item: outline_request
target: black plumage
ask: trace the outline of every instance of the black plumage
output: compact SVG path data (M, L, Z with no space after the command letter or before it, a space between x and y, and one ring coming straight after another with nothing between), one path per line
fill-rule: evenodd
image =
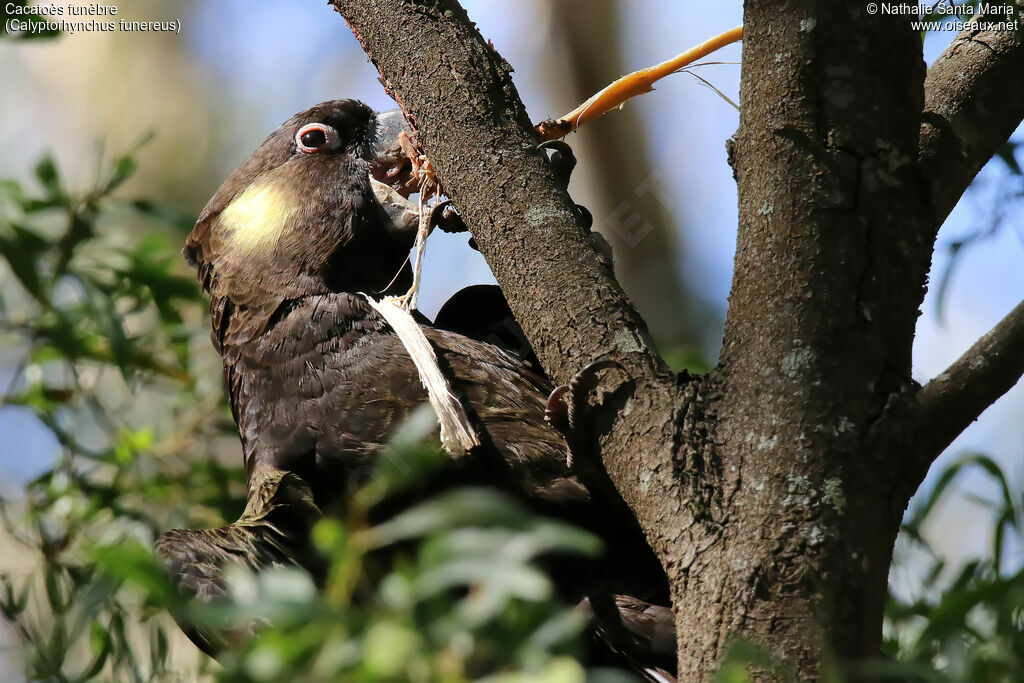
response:
M318 582L323 580L326 570L325 562L307 541L313 526L321 515L313 500L312 492L303 480L293 473L268 469L254 473L245 511L234 524L207 530L170 530L157 540L156 550L164 559L168 572L183 595L206 604L227 596L228 590L224 569L227 564L234 563L256 572L271 567L300 567L311 573ZM183 613L176 616L180 625L194 643L211 655L253 634L254 625L240 625L228 632L196 628Z
M446 301L435 317L434 326L497 346L511 352L534 370L542 372L537 358L521 327L516 320L499 286L479 284L463 288Z
M322 103L285 121L225 182L201 214L184 250L211 299L212 341L222 357L229 403L239 428L249 483L249 505L239 522L214 531L170 531L157 543L173 578L187 595L206 601L224 593L220 567L232 560L255 568L295 563L317 573L317 560L305 538L321 512L344 506L350 481L372 463L397 426L427 398L416 368L398 338L361 295L380 296L403 270L414 236L408 225L395 224L377 201L369 179L376 134L374 113L358 101L342 100ZM422 326L482 438L483 446L454 463L443 481L483 483L506 490L537 509L597 531L612 550L607 561L584 580L572 580L580 597L599 581L606 591L663 592L663 576L636 525L595 501L566 465L564 440L544 422L545 399L552 388L544 376L501 347L454 331ZM197 643L214 650L216 638L198 633Z

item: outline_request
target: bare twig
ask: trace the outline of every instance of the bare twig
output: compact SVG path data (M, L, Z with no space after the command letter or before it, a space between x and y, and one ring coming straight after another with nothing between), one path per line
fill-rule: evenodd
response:
M618 107L631 98L652 91L654 83L667 76L676 73L700 59L727 45L742 40L743 27L739 26L709 39L662 63L627 74L607 86L570 112L554 120L544 121L536 126L542 140L560 139L585 123L602 115Z

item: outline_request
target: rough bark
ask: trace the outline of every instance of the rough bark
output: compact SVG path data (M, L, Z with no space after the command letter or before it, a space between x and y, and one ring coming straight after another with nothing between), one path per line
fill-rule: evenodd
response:
M737 500L726 527L726 540L710 557L698 596L718 592L731 598L715 604L722 625L763 639L804 673L820 657L814 622L840 658L864 656L877 652L888 565L902 507L878 485L886 454L865 449L864 430L883 411L887 398L910 384L910 347L929 257L913 232L919 188L915 160L924 80L921 46L906 17L869 17L859 3L794 2L748 1L745 6L745 36L741 88L741 122L733 150L740 202L740 224L734 277L719 376L717 444ZM739 564L746 570L715 575L710 566Z
M958 431L1021 376L1020 309L938 380L919 391L911 379L911 345L938 223L948 210L938 194L958 194L1024 114L1024 95L1000 96L995 87L1004 69L1020 69L1020 39L1003 36L970 36L940 60L926 80L919 36L904 17L868 16L862 3L746 0L741 123L731 152L739 190L740 220L735 272L720 365L705 377L672 377L649 344L644 324L595 253L571 213L571 202L542 163L508 66L480 36L455 0L333 0L383 77L388 92L402 105L449 196L455 201L549 375L562 383L591 360L607 356L623 362L631 379L611 379L596 421L597 446L610 479L642 525L672 584L681 680L701 680L714 670L731 638L739 636L761 643L804 681L820 678L836 661L877 654L889 562L902 511L943 439L923 439L928 423L957 416L949 431ZM949 176L935 168L940 157L955 168ZM975 50L978 42L995 45L989 57ZM965 58L965 81L950 75ZM993 131L984 129L985 111L994 118ZM953 410L962 396L970 406Z
M455 201L499 282L516 282L505 294L550 375L565 382L587 362L612 353L632 357L636 366L654 375L663 369L648 340L646 326L626 300L617 282L602 264L574 216L568 195L559 189L536 147L531 125L511 79L511 67L473 30L463 10L454 3L336 2L370 58L383 75L385 88L403 107L423 147L428 150L443 188ZM408 56L429 48L436 59L409 60ZM446 45L459 45L460 50L436 49ZM432 88L420 90L413 86L429 83Z

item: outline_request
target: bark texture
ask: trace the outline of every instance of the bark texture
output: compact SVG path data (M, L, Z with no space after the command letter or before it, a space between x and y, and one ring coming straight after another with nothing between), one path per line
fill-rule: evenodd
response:
M924 73L920 42L905 17L870 17L857 3L774 2L746 2L741 121L733 151L740 201L740 225L735 270L719 374L718 447L742 504L731 510L726 539L708 565L746 564L745 571L726 575L700 591L703 596L716 588L732 600L717 604L723 626L740 616L745 631L757 633L798 666L816 659L819 645L812 640L816 620L844 658L872 654L878 646L888 564L902 507L879 482L887 454L866 448L865 430L882 411L889 396L901 393L910 383L910 347L929 260L912 230L920 184L915 163Z
M802 680L818 680L834 663L877 653L889 563L902 512L930 462L957 432L1014 383L1024 369L1020 348L1024 323L1019 309L943 376L922 390L911 380L911 346L937 228L967 183L1024 116L1024 89L1008 88L1024 54L1020 39L1009 34L961 36L926 76L919 37L906 17L867 15L862 2L746 1L741 123L730 152L739 190L740 220L735 272L720 365L705 377L672 376L649 344L645 326L573 217L571 201L544 165L506 62L489 46L454 0L333 0L406 113L449 196L455 201L549 375L561 384L590 361L608 356L622 362L629 377L610 372L594 419L595 447L614 486L638 519L672 583L681 681L702 680L714 671L732 637L759 642ZM924 438L930 423L957 414L943 438Z

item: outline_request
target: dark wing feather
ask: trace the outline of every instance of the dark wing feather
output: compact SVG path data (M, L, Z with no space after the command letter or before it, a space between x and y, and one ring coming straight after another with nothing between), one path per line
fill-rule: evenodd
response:
M344 485L346 475L372 460L396 428L427 397L415 366L401 342L361 297L344 293L303 298L281 313L263 336L226 354L235 360L229 388L250 466L261 458L274 467L296 472L313 483L319 499L328 494L319 484ZM497 347L450 332L423 327L441 362L451 373L455 390L461 394L497 457L513 473L508 479L517 483L524 495L567 502L587 499L587 493L568 470L562 438L542 420L549 387L544 378L528 369L521 361Z
M509 350L529 365L532 369L539 370L540 366L535 354L513 314L499 286L495 285L478 284L463 288L450 297L437 313L434 322L435 327L453 332Z
M627 595L602 593L593 595L580 603L579 608L592 621L595 652L591 655L599 662L616 665L624 664L652 683L675 683L676 633L672 608L655 604Z
M294 474L260 467L250 479L250 489L246 509L236 523L209 530L171 530L161 535L154 547L163 560L171 581L184 598L206 604L226 598L229 590L224 570L227 565L236 564L256 572L271 567L300 566L319 581L324 575L323 561L310 543L309 533L320 517L320 512L313 502L309 487ZM255 631L257 624L238 624L231 628L214 630L199 627L190 621L186 613L178 612L173 616L194 644L213 656L229 644L250 637Z

